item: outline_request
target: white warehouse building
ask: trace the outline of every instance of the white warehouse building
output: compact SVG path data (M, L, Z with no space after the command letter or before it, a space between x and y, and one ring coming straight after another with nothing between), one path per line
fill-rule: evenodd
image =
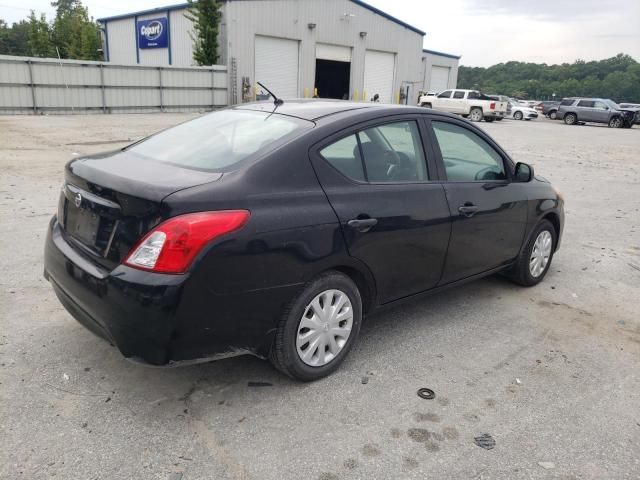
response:
M459 56L423 49L424 32L360 0L227 0L222 2L222 18L218 36L219 64L227 66L230 104L251 100L263 93L256 83L261 82L282 98L307 97L338 98L368 101L377 94L380 102L416 104L419 91L443 90L456 87ZM193 54L192 23L187 17L187 3L100 19L106 61L119 64L194 66Z

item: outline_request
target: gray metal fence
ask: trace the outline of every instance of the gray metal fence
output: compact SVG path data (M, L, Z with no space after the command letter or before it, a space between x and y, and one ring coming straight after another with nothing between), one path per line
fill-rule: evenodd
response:
M122 65L100 62L19 57L0 55L0 114L77 113L138 113L158 111L184 111L220 108L228 104L227 79L227 70L225 66L196 67L181 67Z

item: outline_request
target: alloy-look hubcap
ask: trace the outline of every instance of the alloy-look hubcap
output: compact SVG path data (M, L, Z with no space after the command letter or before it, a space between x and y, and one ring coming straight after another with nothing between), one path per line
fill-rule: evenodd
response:
M549 261L551 255L553 239L549 231L545 230L540 232L535 241L530 259L530 273L535 278L539 277L545 270Z
M299 323L296 338L296 346L299 357L305 364L315 367L323 366L331 362L345 346L352 330L353 322L353 308L347 295L339 290L332 289L321 292L308 304Z

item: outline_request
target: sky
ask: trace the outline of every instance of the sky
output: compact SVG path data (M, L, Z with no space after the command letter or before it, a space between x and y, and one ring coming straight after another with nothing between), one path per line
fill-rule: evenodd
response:
M628 53L640 62L640 0L366 0L372 5L426 32L424 48L462 55L461 64L471 66L488 66L505 61L514 60L548 64L608 58L619 53ZM178 3L182 0L84 0L92 16L97 18ZM46 13L50 19L54 15L49 0L0 0L0 17L10 23L26 17L31 9Z

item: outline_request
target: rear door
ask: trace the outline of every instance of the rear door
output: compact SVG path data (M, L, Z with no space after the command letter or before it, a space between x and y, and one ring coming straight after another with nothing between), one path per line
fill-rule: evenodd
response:
M579 120L589 122L593 121L597 121L597 115L594 108L595 102L588 100L580 100L577 105L577 112Z
M497 146L478 129L470 127L465 123L452 119L434 116L430 122L434 147L442 174L452 221L452 232L441 284L445 284L487 271L510 262L518 255L523 240L527 218L527 207L526 194L521 184L511 182L511 168Z
M380 303L384 303L429 289L439 283L450 234L449 211L442 184L430 179L437 178L433 156L425 154L422 140L425 136L424 123L416 116L400 116L369 122L349 128L326 139L312 148L311 159L323 188L339 219L350 254L364 262L371 271L375 279Z

